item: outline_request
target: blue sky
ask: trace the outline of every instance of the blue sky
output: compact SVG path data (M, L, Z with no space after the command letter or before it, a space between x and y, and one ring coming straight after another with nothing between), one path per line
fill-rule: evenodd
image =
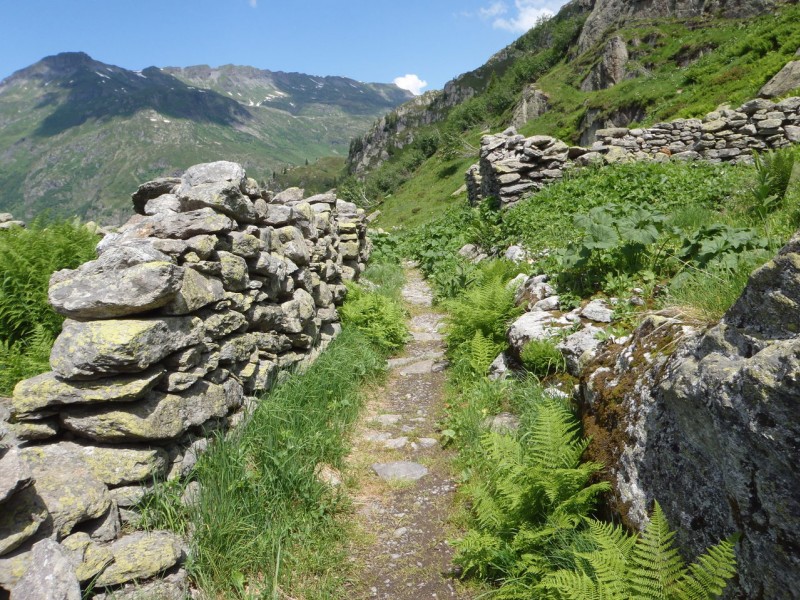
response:
M402 76L401 84L416 91L441 88L447 80L475 68L527 30L541 14L558 11L564 0L0 0L0 79L51 54L67 51L84 51L98 60L133 70L150 66L173 66L237 64L272 70L295 71L316 75L341 75L362 81L388 82Z

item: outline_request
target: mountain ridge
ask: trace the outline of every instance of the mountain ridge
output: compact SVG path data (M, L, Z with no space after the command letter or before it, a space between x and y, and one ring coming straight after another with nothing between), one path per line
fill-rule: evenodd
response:
M413 95L392 84L362 83L343 77L322 77L267 71L251 67L149 67L137 72L102 62L80 51L51 55L8 76L0 84L0 208L28 220L43 211L62 216L72 215L115 222L124 216L128 192L141 179L177 174L192 164L230 158L244 164L254 176L266 181L278 170L325 156L345 155L351 138L365 130L375 118ZM267 90L274 95L273 101L259 104L251 100ZM200 73L214 76L213 87L202 87Z

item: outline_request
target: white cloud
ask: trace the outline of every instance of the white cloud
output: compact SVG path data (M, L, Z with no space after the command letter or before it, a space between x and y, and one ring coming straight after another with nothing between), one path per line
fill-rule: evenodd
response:
M493 22L494 28L507 30L516 33L524 33L537 24L541 18L548 18L553 16L555 12L563 3L545 0L515 0L516 15L510 18L496 18ZM486 11L490 11L497 6L498 2L485 9L480 10L482 15Z
M486 19L491 19L499 16L508 12L508 8L505 2L498 1L493 3L489 6L484 8L480 8L478 13L481 18Z
M397 77L393 80L394 84L402 89L410 91L415 95L420 95L423 88L428 85L427 81L422 80L415 74L407 74L401 77Z
M249 0L249 5L253 8L257 8L258 4L258 0Z

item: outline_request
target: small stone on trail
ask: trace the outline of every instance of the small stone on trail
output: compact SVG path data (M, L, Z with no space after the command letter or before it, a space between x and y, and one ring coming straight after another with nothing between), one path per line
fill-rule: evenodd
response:
M408 442L408 437L400 437L396 438L389 439L384 442L384 447L388 449L400 449L406 446Z
M383 414L385 415L380 415L374 418L373 421L385 426L397 424L401 420L402 416L393 414Z
M390 463L376 463L372 465L372 469L379 477L385 481L416 481L427 475L428 469L421 464L407 461L399 461Z

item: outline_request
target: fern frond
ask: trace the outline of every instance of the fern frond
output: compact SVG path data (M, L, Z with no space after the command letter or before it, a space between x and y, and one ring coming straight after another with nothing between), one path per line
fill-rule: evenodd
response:
M634 548L632 556L632 568L630 572L630 588L637 598L644 600L660 600L668 597L668 591L673 588L685 569L685 562L673 545L675 532L671 531L660 505L656 502L652 517Z
M485 336L481 330L476 330L474 335L470 343L470 365L475 372L481 375L486 374L490 366L494 360L505 348L504 344L498 344L491 339Z
M736 559L734 546L739 536L733 536L711 547L692 564L689 569L677 583L674 590L674 597L679 600L710 600L721 595L730 579L736 574Z

